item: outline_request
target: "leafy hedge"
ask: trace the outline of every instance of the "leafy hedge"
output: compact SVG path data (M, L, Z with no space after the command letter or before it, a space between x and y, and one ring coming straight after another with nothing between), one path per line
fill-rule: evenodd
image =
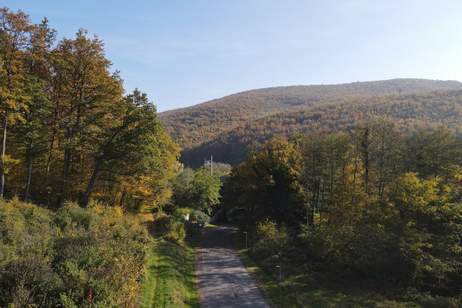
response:
M10 202L0 201L0 306L23 307L27 306L50 307L95 307L134 306L138 295L149 238L146 230L135 217L124 214L120 208L103 206L96 204L87 209L83 209L72 203L55 212L14 200Z

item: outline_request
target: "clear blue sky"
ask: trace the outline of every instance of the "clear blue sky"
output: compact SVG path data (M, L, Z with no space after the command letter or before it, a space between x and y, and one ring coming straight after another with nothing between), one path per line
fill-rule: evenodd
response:
M462 1L458 0L298 0L79 0L1 0L0 6L25 10L36 22L46 15L61 36L71 37L78 28L85 28L101 37L105 41L107 54L124 79L127 92L136 87L148 94L161 111L194 104L236 92L256 88L283 85L333 83L386 79L401 77L462 80Z

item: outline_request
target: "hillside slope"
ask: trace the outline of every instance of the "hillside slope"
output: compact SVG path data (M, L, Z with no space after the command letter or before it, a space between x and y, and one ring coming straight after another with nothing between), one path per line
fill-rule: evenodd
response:
M270 88L243 92L187 108L170 111L161 114L161 120L175 140L183 147L182 160L188 165L196 166L201 164L205 158L213 154L216 160L235 164L241 161L249 148L273 136L282 135L286 136L298 131L333 131L349 129L357 122L377 117L387 117L403 126L432 126L444 123L455 128L462 124L460 117L462 83L451 81L437 81L417 79L394 79L385 81L361 82L338 85L298 86Z

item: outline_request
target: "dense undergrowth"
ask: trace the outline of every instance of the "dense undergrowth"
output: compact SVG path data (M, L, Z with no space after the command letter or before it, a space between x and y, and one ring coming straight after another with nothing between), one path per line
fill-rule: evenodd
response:
M61 209L53 211L35 205L13 200L8 202L0 200L0 307L159 307L198 307L198 301L194 271L195 267L194 249L192 245L199 231L192 226L186 225L180 214L187 210L180 211L175 215L161 215L153 223L149 234L144 219L123 212L121 208L92 204L87 210L70 203ZM187 234L196 234L192 237L186 238Z
M136 305L148 246L150 239L146 229L136 217L126 214L119 208L94 204L86 210L70 203L55 212L33 205L13 200L9 202L0 201L0 306L25 307L128 307Z

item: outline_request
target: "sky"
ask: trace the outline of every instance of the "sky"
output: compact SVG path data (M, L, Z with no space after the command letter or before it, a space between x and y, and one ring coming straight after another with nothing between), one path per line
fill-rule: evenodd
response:
M29 14L34 22L39 22L45 15L61 37L71 38L79 28L84 28L104 41L107 55L124 80L125 91L137 88L147 93L160 111L184 107L245 90L274 86L318 84L326 84L397 78L421 78L462 81L462 1L456 0L222 0L0 0L0 5L15 10L20 9Z

